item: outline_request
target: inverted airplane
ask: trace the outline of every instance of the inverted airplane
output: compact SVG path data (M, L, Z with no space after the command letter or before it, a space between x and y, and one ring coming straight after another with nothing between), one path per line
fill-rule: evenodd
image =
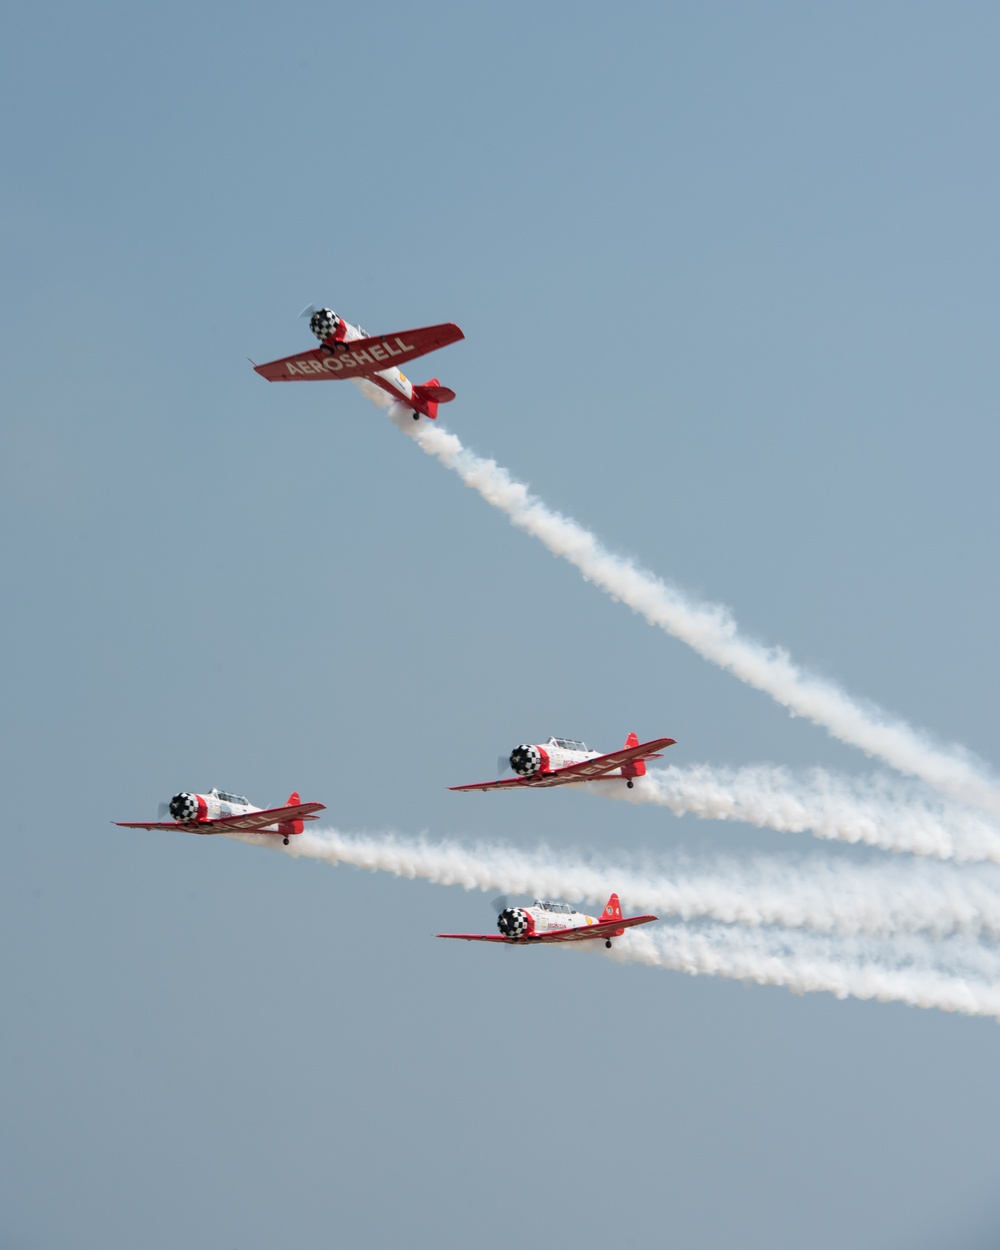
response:
M414 420L421 415L436 419L439 404L453 401L456 393L435 378L416 386L399 370L401 365L464 338L462 330L451 322L393 334L371 336L362 328L351 325L327 307L311 311L310 328L320 343L319 348L252 367L268 381L312 381L338 379L368 380L413 411Z
M579 783L612 777L625 778L628 788L633 788L635 778L646 774L646 759L661 759L661 750L676 743L673 738L661 738L640 744L634 732L629 734L624 749L606 754L590 751L583 742L552 737L544 744L523 744L515 747L509 758L509 765L517 775L511 778L482 783L450 787L457 791L485 791L526 787L547 787Z
M612 893L602 914L598 919L576 912L566 903L537 899L531 907L505 907L498 916L499 935L461 934L436 934L441 938L514 944L535 944L549 942L564 942L603 939L607 948L612 946L611 938L622 936L627 928L655 921L659 918L650 914L623 918L618 893Z
M302 834L304 822L319 819L314 813L325 809L325 805L317 802L302 803L298 793L292 792L284 808L260 809L248 803L245 797L223 792L213 787L206 795L187 792L178 793L169 802L169 811L175 822L114 822L122 827L156 830L177 830L198 834L253 833L281 836L285 845L289 844L290 835Z

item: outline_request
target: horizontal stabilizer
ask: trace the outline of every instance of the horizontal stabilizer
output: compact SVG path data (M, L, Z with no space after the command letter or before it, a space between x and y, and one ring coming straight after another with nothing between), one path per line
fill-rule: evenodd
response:
M444 403L453 401L456 397L456 393L450 388L440 385L414 385L413 394L417 399L427 402Z

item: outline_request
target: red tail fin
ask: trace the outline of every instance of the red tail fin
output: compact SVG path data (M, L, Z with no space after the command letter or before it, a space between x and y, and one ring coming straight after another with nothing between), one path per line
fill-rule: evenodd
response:
M601 923L622 919L622 912L619 898L617 893L612 893L604 910L600 918ZM624 928L615 931L615 936L621 936L624 932Z
M281 823L277 827L278 833L287 837L293 834L302 834L304 827L304 822L300 819ZM294 807L300 805L301 801L300 795L296 792L292 792L285 806L288 807Z
M432 419L436 418L439 403L449 402L455 398L455 392L449 388L442 386L437 378L432 378L427 383L413 386L413 397L426 407L426 414Z
M634 760L622 767L622 775L628 778L632 778L646 775L646 765L644 760ZM635 747L639 745L638 735L634 732L630 732L626 740L625 747L626 749Z

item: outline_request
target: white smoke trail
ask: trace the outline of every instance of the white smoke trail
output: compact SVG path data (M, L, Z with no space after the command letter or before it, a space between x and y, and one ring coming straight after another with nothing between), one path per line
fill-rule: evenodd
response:
M551 552L573 564L585 578L641 615L649 622L688 644L700 655L768 694L789 710L825 728L831 735L868 753L958 799L1000 814L1000 785L985 773L985 766L956 744L948 749L934 745L906 724L872 705L863 706L832 683L805 672L782 648L768 647L742 636L730 611L721 605L699 603L623 557L612 554L588 531L568 517L553 512L493 460L480 457L465 448L457 437L427 420L413 421L409 410L394 404L388 411L395 424L491 504L504 512L513 524L538 538Z
M995 821L975 811L918 792L909 784L884 775L861 779L837 776L823 769L811 769L803 778L777 766L765 764L734 768L705 765L661 767L636 780L630 791L619 778L588 783L598 794L637 804L652 803L668 807L675 815L692 814L700 818L743 822L783 833L811 832L816 838L877 847L885 850L964 862L991 861L1000 864L1000 830Z
M1000 951L964 939L973 933L1000 934L1000 889L983 882L960 884L958 869L906 874L885 871L873 881L851 866L828 863L810 877L800 866L787 865L784 873L770 860L739 866L736 873L717 863L701 877L653 878L626 868L557 862L548 851L528 853L509 847L467 847L327 830L299 834L287 850L289 854L472 889L563 895L603 903L613 888L624 895L628 909L652 906L682 921L629 932L613 948L617 960L781 986L801 994L813 991L1000 1018ZM276 840L251 835L231 835L242 841L279 848ZM951 871L953 889L941 889L939 875ZM924 928L935 940L897 929ZM711 924L691 924L707 916Z
M715 926L696 930L682 924L632 930L615 944L611 957L622 962L637 962L696 975L717 975L763 985L781 986L796 993L829 992L837 997L905 1003L912 1006L1000 1019L1000 987L980 978L979 974L954 976L922 963L899 961L897 966L873 960L867 950L850 951L842 938L834 942L770 930L752 932Z
M390 835L350 834L327 828L295 836L285 853L449 886L543 896L557 896L601 906L615 889L630 909L655 909L658 914L686 920L706 919L752 928L771 926L811 930L846 937L894 938L905 933L924 933L940 940L953 937L967 943L1000 939L1000 874L988 868L977 873L919 862L857 865L820 855L804 859L724 856L694 859L682 853L657 859L655 866L622 857L617 863L573 861L544 847L533 852L506 845L474 845L406 839ZM277 846L276 839L250 835L235 835L255 845ZM1000 979L1000 956L987 953ZM942 957L958 958L942 946Z

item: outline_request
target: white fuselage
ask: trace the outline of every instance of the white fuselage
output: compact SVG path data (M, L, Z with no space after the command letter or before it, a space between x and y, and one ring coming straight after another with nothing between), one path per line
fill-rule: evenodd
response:
M365 380L375 384L398 400L408 404L413 397L413 385L398 367L391 366L368 376ZM344 319L340 319L344 332L342 342L349 344L370 337L364 329L352 325Z
M170 814L180 823L188 825L202 824L222 817L246 815L263 810L248 803L245 798L212 788L207 794L184 792L174 796L170 804Z
M263 810L244 801L238 801L240 796L234 796L213 789L204 797L207 807L207 815L209 819L216 819L221 817L254 813Z
M514 748L509 761L512 769L525 778L540 777L571 765L581 763L599 757L600 753L589 751L584 743L574 740L560 739L553 736L544 744L522 745Z
M543 748L548 756L550 769L562 768L570 765L599 757L601 753L596 751L580 750L565 747L558 744L558 740L551 738L548 743L543 744Z
M534 931L536 935L549 931L581 927L598 923L597 919L569 909L567 904L556 904L537 901L532 906L522 909L531 916L534 923Z

